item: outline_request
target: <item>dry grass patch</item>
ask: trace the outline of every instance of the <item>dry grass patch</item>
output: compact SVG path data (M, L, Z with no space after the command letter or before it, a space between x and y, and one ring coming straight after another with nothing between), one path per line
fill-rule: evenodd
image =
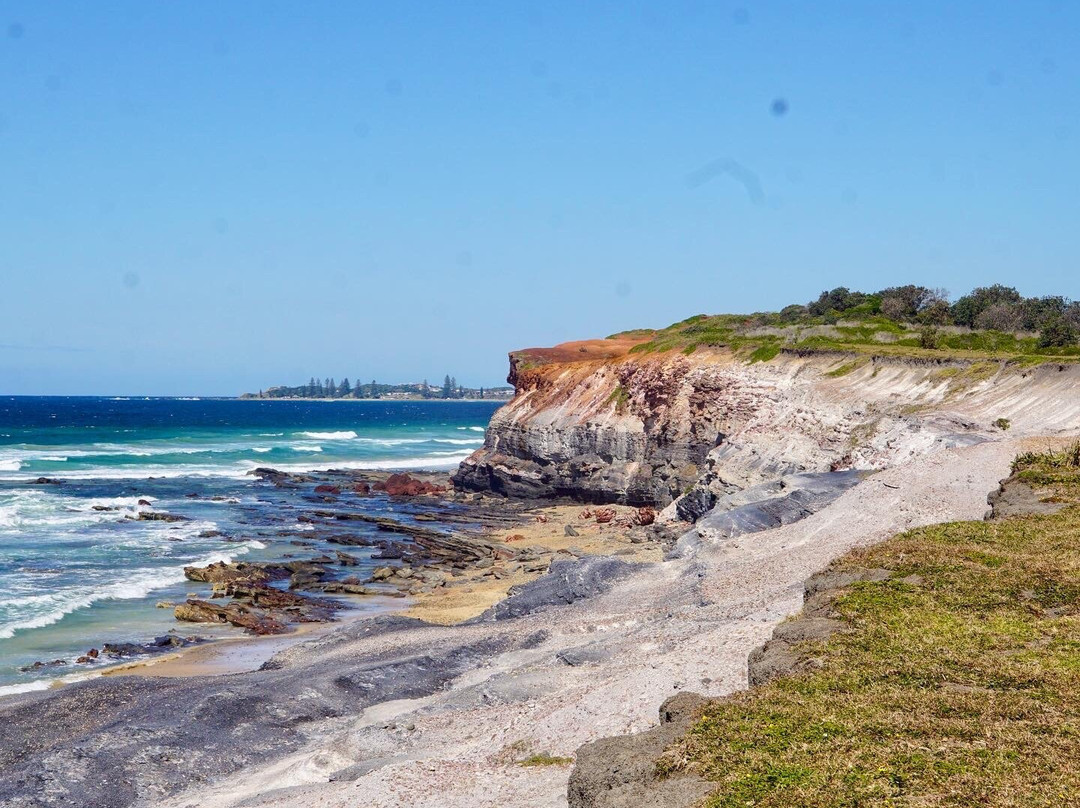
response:
M1018 469L1054 475L1054 493L1073 505L1056 515L940 525L915 530L841 560L840 568L888 568L897 573L890 581L857 584L837 598L832 608L852 629L823 642L807 643L799 650L822 661L816 672L786 678L711 704L689 734L658 762L662 774L690 769L717 783L718 789L705 803L712 808L853 808L865 806L1060 806L1080 803L1080 509L1080 449L1018 458Z

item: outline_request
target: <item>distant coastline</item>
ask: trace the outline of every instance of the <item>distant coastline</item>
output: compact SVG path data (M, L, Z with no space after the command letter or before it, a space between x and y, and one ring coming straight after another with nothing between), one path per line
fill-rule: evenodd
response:
M505 386L469 388L459 385L454 377L446 375L441 385L432 385L426 380L421 382L389 384L376 382L351 384L348 378L343 378L339 384L331 376L320 380L312 376L308 383L293 386L279 385L241 395L240 399L275 400L315 400L336 401L341 400L368 401L389 400L404 401L411 400L434 401L508 401L514 395L514 387Z
M425 397L417 395L388 395L377 398L336 398L320 397L316 398L295 396L291 397L279 397L259 396L255 394L245 394L232 400L257 401L298 401L332 403L344 402L365 403L363 402L374 403L390 401L411 401L435 403L487 403L503 401L508 401L512 398L513 392L512 389L509 394L497 396L493 395L482 398L475 397L471 398L449 399Z

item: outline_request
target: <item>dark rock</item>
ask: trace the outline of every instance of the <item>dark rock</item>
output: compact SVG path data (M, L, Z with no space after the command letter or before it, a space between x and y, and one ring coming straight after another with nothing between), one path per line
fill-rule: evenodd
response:
M999 488L989 494L987 500L990 510L987 514L987 519L1005 518L1010 516L1029 515L1048 515L1056 513L1063 509L1067 503L1052 500L1048 490L1038 490L1014 477L1011 477L1000 482Z
M414 478L407 474L391 474L386 480L375 483L374 489L386 492L390 496L410 496L427 495L445 492L447 488Z
M861 569L839 570L829 568L813 575L804 582L804 598L808 599L821 592L846 588L856 583L863 582L879 582L889 579L893 574L891 570L877 568L873 569Z
M141 511L136 518L140 521L150 521L177 522L190 521L188 517L180 515L161 512Z
M568 524L564 528L564 535L570 537L578 537L580 534L573 526Z
M36 661L30 665L22 666L17 669L21 672L31 672L40 670L44 668L63 666L67 664L67 660L61 659L56 659L47 662L43 661Z
M725 498L719 498L712 510L697 522L696 531L701 538L710 540L740 536L796 522L822 509L861 481L864 475L856 471L835 472L791 475L779 481L758 486Z
M617 582L630 575L633 571L642 569L642 565L629 563L617 558L597 556L591 556L583 559L555 561L551 563L547 574L535 580L511 589L510 596L466 623L487 622L514 618L549 607L569 604L577 600L597 595L607 591Z
M669 699L659 708L661 725L640 734L605 738L582 746L576 751L574 767L569 778L567 795L569 808L686 808L698 802L716 786L692 774L678 774L660 779L656 772L656 761L666 748L687 732L707 700L697 694L684 692Z
M707 513L715 506L717 499L717 494L708 488L702 487L696 487L676 501L676 511L678 516L682 521L695 522Z

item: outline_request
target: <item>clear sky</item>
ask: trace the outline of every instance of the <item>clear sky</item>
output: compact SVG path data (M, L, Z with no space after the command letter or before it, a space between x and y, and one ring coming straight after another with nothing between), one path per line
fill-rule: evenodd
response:
M230 394L325 376L401 381L454 374L462 384L489 385L505 378L507 350L672 323L695 313L775 309L838 285L869 290L912 281L961 293L976 285L1003 281L1028 294L1059 293L1079 298L1080 3L990 0L959 2L391 2L4 2L0 2L0 394Z

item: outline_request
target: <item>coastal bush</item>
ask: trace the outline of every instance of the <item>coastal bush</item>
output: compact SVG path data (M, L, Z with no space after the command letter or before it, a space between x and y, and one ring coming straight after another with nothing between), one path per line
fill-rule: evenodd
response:
M838 562L838 570L890 569L894 576L882 582L853 584L834 601L832 609L848 630L796 646L798 657L815 662L809 672L790 676L709 704L686 736L666 751L657 764L659 775L692 770L717 785L705 804L711 808L853 808L857 806L1066 806L1080 791L1080 523L1080 442L1069 449L1018 456L1017 469L1051 469L1057 472L1050 500L1068 505L1057 514L929 526L902 534L872 548L856 551Z
M1060 316L1046 323L1041 329L1038 343L1040 348L1063 347L1076 345L1078 339L1077 328L1063 317Z
M773 342L801 352L839 351L878 356L921 357L933 351L964 359L1031 359L1035 365L1046 357L1080 359L1080 304L1059 296L1024 298L1015 288L998 285L978 288L949 305L947 292L911 284L868 293L841 287L825 291L807 304L792 304L776 312L760 312L744 315L696 315L661 330L628 332L615 336L632 335L644 340L630 349L634 354L678 350L688 355L701 346L730 348L746 361L765 361L773 351Z

